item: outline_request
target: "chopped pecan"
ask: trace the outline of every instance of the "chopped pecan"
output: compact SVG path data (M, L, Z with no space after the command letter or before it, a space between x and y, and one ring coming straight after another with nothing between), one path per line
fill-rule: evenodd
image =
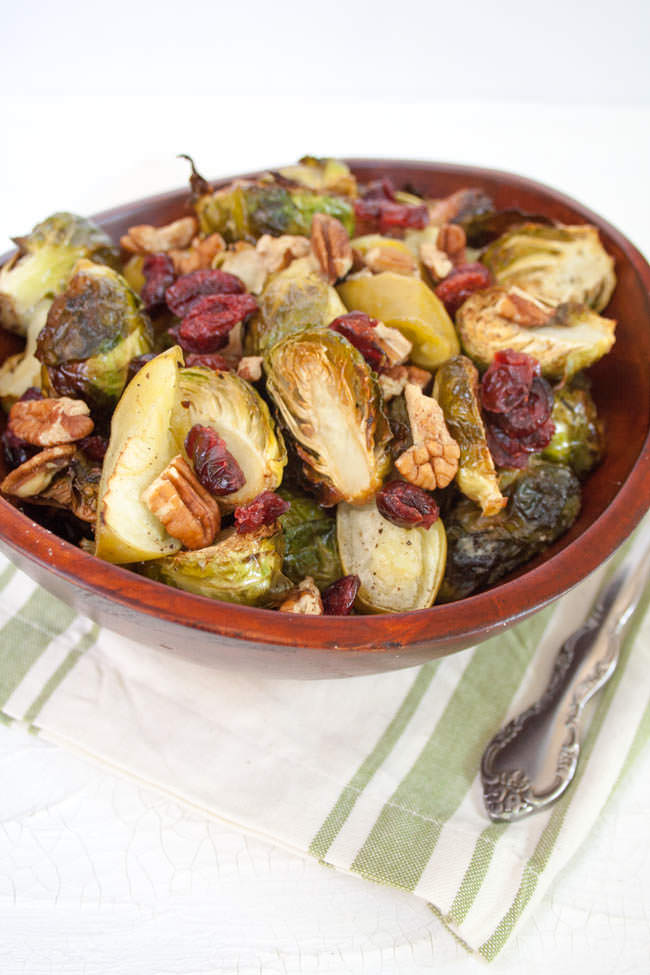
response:
M451 271L453 267L453 263L449 256L441 249L437 245L430 241L423 241L420 245L419 249L420 259L430 273L434 280L439 281L444 279Z
M256 243L256 252L262 257L267 273L274 273L287 267L296 259L308 256L310 249L310 242L305 236L289 235L282 235L278 237L273 237L269 235L263 235Z
M494 306L496 313L520 326L527 328L539 327L550 323L555 310L517 287L511 287L508 291L504 292Z
M311 229L311 248L324 275L331 284L346 275L352 266L353 260L352 251L348 234L341 222L335 218L318 212L313 218Z
M237 242L240 246L235 245L234 249L227 252L220 264L221 269L238 277L244 284L249 292L260 295L264 287L268 274L264 259L253 245L243 242Z
M258 382L262 377L262 368L263 356L245 356L238 362L237 369L237 375L250 382Z
M11 408L8 420L8 427L14 435L31 444L44 447L73 442L89 435L95 426L89 415L89 408L85 402L65 397L16 402Z
M290 592L288 596L279 607L280 612L308 615L323 615L323 605L320 593L312 578L308 576L294 589Z
M173 249L180 249L188 247L198 230L196 218L192 216L188 216L161 227L155 227L151 225L137 225L129 228L127 234L122 237L120 241L122 247L131 253L144 255L169 251Z
M391 366L399 365L406 361L412 350L412 343L397 329L387 326L382 322L378 322L375 327L374 334L376 340L385 353Z
M379 273L388 271L406 275L414 275L417 271L417 266L414 256L404 249L386 244L370 248L361 258L364 265L375 273Z
M412 365L407 366L408 376L408 383L418 386L423 393L432 381L432 375L428 370Z
M408 384L405 389L405 399L412 433L413 445L397 458L395 463L398 470L407 481L426 490L446 487L457 473L460 454L459 446L448 432L441 407L433 397L425 397L418 385Z
M203 238L194 237L189 248L185 249L178 249L174 248L169 251L169 255L174 265L175 272L179 275L187 274L197 270L203 270L211 268L215 257L225 249L225 242L218 232Z
M408 370L406 366L400 365L396 365L384 370L378 377L378 381L384 401L387 402L401 394L408 382Z
M464 229L460 225L445 223L440 228L436 240L436 247L447 255L453 265L464 263L465 259L466 237Z
M40 452L9 473L0 484L0 492L22 498L30 498L39 495L49 487L56 474L68 466L75 451L74 445L66 444L48 448Z
M199 482L194 473L182 456L178 454L142 494L142 499L149 509L162 523L170 535L180 541L187 549L199 549L211 545L220 527L220 512L217 503Z

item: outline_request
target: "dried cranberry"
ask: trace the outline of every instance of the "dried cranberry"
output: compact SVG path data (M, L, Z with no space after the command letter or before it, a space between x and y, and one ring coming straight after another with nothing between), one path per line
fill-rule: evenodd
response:
M433 497L421 488L417 486L404 481L394 480L384 485L376 496L376 506L382 516L394 524L404 527L418 526L427 529L439 518L439 508Z
M429 215L426 205L413 205L401 204L388 199L380 198L364 198L355 200L355 214L356 226L355 230L358 236L369 233L378 233L386 235L393 235L398 231L410 228L423 229L429 223Z
M290 503L271 491L264 491L245 506L237 507L234 512L234 517L237 527L237 533L245 534L256 530L264 525L270 525L289 509Z
M345 337L364 357L373 370L379 372L389 366L389 360L384 350L378 342L374 335L374 330L377 324L376 320L361 312L353 311L345 315L339 316L331 322L329 327Z
M45 398L42 390L36 387L29 387L20 397L18 401L22 402L39 400Z
M142 367L155 358L155 353L151 352L152 353L146 353L132 358L129 362L127 372L127 384L132 380Z
M41 448L31 445L16 435L7 427L3 433L1 439L4 456L7 466L12 469L20 466L36 454Z
M549 418L543 423L528 433L520 437L518 441L522 449L531 452L537 452L543 450L550 442L555 432L555 423Z
M191 353L186 356L186 366L191 367L198 366L207 368L218 371L232 371L232 366L224 357L217 353L207 354L197 354Z
M487 288L491 283L491 275L488 269L479 262L456 266L450 273L435 289L435 294L443 303L449 315L453 317L465 300L475 292Z
M322 599L324 614L343 616L349 615L353 607L360 585L360 578L356 575L347 575L332 583L321 593Z
M524 450L519 442L511 438L496 426L492 427L488 425L486 429L488 447L495 465L502 468L525 468L528 463L528 452Z
M98 462L102 462L107 450L108 443L106 439L99 435L91 435L80 440L77 444L89 458Z
M244 284L238 277L218 269L201 269L182 276L166 290L165 298L169 309L176 315L181 318L188 314L196 301L205 295L228 294L242 294L245 290Z
M211 493L216 496L228 495L240 489L245 484L245 477L237 461L227 449L225 442L213 428L195 424L188 433L185 442L185 448L191 460L200 483Z
M146 256L144 260L142 270L145 279L145 283L141 291L141 297L148 311L165 303L166 290L175 281L175 272L173 262L167 254L159 253Z
M532 432L544 424L550 417L553 405L553 392L547 381L540 377L534 377L527 398L525 402L506 413L500 413L495 419L496 423L508 436L519 439Z
M394 184L388 177L372 181L361 188L361 195L364 200L388 200L394 202L396 201Z
M520 353L510 349L498 351L482 379L480 392L482 405L484 409L494 413L506 413L526 401L534 377L540 375L540 367L536 359L524 353Z
M186 351L199 354L214 353L227 344L229 333L233 327L257 309L257 301L249 294L212 294L199 298L193 303L191 311L184 317L177 332L180 345Z

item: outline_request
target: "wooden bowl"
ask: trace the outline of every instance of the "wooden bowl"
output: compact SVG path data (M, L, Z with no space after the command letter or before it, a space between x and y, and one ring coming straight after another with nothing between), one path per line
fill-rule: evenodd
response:
M578 203L540 184L507 173L453 165L373 160L349 160L352 170L364 181L388 175L399 188L408 185L427 196L444 196L464 186L479 186L494 198L498 208L516 207L528 213L541 213L567 224L589 222L599 228L604 245L615 258L618 286L606 314L619 320L615 349L591 370L594 397L607 428L608 452L603 464L585 481L581 514L568 533L527 566L486 591L451 604L405 614L346 617L301 617L214 601L165 586L95 558L54 535L0 498L0 545L13 562L52 593L107 628L209 666L245 667L261 674L308 678L343 676L401 668L448 654L505 630L570 589L609 556L634 528L650 504L650 267L630 242L608 223ZM95 217L116 242L129 226L142 223L163 224L188 212L188 192L184 189L123 205ZM1 358L16 350L16 339L5 334L0 341Z

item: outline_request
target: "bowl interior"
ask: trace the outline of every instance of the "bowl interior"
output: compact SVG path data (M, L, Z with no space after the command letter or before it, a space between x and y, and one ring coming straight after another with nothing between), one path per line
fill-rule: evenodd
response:
M542 185L505 173L443 164L350 160L353 170L364 181L389 175L398 187L410 187L426 196L443 196L465 186L479 186L494 198L498 208L516 207L528 213L541 213L565 223L595 223L606 248L615 258L618 283L613 300L603 314L618 320L617 338L613 351L590 370L594 396L606 425L608 451L605 460L584 484L582 512L568 533L532 562L484 592L455 603L413 613L374 617L330 618L300 618L300 628L283 614L219 603L171 589L91 557L32 522L0 498L0 540L27 571L36 572L40 581L61 593L66 582L74 585L74 595L67 597L92 617L98 594L114 608L115 620L128 615L163 621L196 633L218 634L229 640L281 647L346 650L395 651L411 646L423 647L431 657L459 648L515 622L569 589L611 553L632 530L650 504L650 269L639 253L619 232L581 205ZM163 224L188 212L188 194L185 189L125 205L96 217L116 241L134 223ZM22 341L0 331L0 360L19 349ZM93 615L107 621L96 608Z

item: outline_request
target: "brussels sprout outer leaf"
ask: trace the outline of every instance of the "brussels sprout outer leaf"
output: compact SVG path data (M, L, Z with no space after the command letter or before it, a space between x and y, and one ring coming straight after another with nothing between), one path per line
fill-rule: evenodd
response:
M328 328L301 332L284 340L273 347L266 358L267 390L273 399L287 428L297 443L297 450L303 461L305 476L322 491L322 498L330 504L342 499L360 504L379 488L390 463L386 445L391 436L375 377L359 352L342 336Z
M281 482L287 459L285 446L281 434L276 429L267 406L253 386L232 372L222 372L198 366L181 370L176 398L171 418L171 430L179 452L186 454L184 445L186 436L195 424L213 428L224 440L227 448L239 465L245 477L245 484L237 491L220 498L220 505L228 510L248 503L265 490L273 491Z
M459 469L456 478L459 487L464 494L480 505L484 515L494 515L504 506L505 500L500 492L493 461L489 450L477 396L478 373L470 360L464 356L456 356L442 365L436 375L433 394L443 411L449 432L459 445L460 451Z
M356 278L339 285L338 292L348 309L361 311L399 330L412 344L411 361L421 367L432 369L459 352L460 348L454 327L443 305L429 287L420 279L390 272L383 272L376 275Z
M290 582L282 575L283 549L282 532L266 526L248 534L239 534L232 528L221 534L213 546L193 551L186 551L146 564L143 568L144 573L157 580L192 593L228 602L252 606L271 605L280 601L290 588Z
M113 415L110 440L104 462L99 490L96 532L96 554L111 563L126 563L158 558L176 551L181 543L167 534L162 524L149 510L141 499L142 493L162 471L178 451L170 429L170 421L183 355L177 345L154 359L138 372L123 394Z
M551 441L542 453L543 458L569 465L580 479L584 477L601 461L605 448L605 442L602 422L598 419L596 406L590 394L587 377L575 376L573 381L555 391L553 409L551 417L555 425L555 432Z
M379 514L375 502L371 501L362 507L355 507L342 503L337 506L337 532L340 555L344 573L357 575L362 582L355 602L358 608L372 613L402 612L430 607L434 601L444 573L447 549L445 530L440 518L429 528L403 528L389 522Z
M324 509L314 499L280 488L279 495L292 504L289 510L279 518L285 540L285 551L283 567L284 574L295 584L302 582L307 576L311 576L321 591L344 574L340 562L336 534L336 520L333 514Z
M508 506L495 516L485 518L477 506L464 497L457 503L446 517L448 547L447 566L439 597L439 601L449 601L466 597L476 590L491 584L523 564L544 549L568 529L578 515L580 508L580 484L567 466L533 460L527 469L514 477L506 490L509 496Z

